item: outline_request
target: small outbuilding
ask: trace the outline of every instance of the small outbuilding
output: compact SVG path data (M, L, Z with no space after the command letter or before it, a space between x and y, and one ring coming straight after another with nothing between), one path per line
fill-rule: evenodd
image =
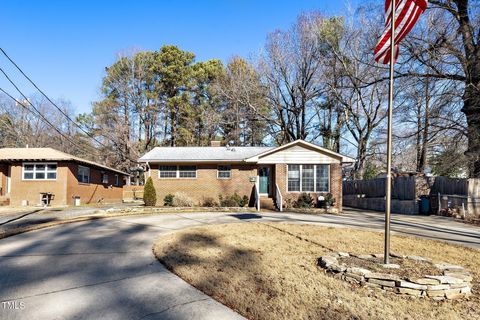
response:
M17 206L24 205L75 205L97 203L111 203L122 202L122 192L128 174L124 172L50 148L0 148L0 204Z

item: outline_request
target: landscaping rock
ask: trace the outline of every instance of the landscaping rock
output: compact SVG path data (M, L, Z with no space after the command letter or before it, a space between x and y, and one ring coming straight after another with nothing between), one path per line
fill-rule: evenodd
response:
M422 277L404 278L397 275L386 272L373 272L367 269L353 266L351 267L345 265L344 263L340 264L337 258L349 257L350 256L370 261L374 258L382 258L384 254L364 255L353 255L342 252L328 254L322 257L318 260L318 264L324 268L326 272L330 272L334 278L343 280L353 284L360 284L372 288L383 289L382 293L391 292L408 295L411 299L427 297L436 301L455 299L466 297L471 294L471 286L472 276L460 266L443 263L435 264L438 269L442 271L443 275L426 275ZM407 259L429 263L433 266L429 259L417 256L408 256ZM385 268L400 268L399 264L391 264L383 265L376 262L377 266L381 265ZM397 257L400 255L393 255Z
M390 287L395 287L395 281L390 281L377 279L373 278L369 278L368 281L368 283L371 283L376 284L381 286Z
M458 270L462 271L465 269L461 266L448 264L446 263L438 263L440 264L435 264L436 267L441 270Z
M461 279L455 277L449 276L426 276L426 278L436 279L438 280L443 284L457 284L465 282Z
M464 296L464 294L462 294L460 289L448 289L450 290L445 290L445 297L448 299L456 299L460 298Z
M445 290L427 290L426 293L428 297L444 297L445 295Z
M401 280L396 282L396 286L398 287L414 289L419 290L427 290L427 285L423 285L414 283L407 281L406 281Z
M469 273L465 272L449 271L445 271L444 274L446 276L450 276L461 279L465 282L471 282L473 279L471 275Z
M400 277L396 275L392 274L378 273L370 273L365 275L365 278L370 279L370 278L373 279L383 280L396 281L400 280Z
M398 293L410 295L415 296L421 296L423 291L414 289L409 288L396 288L396 292Z
M431 291L439 290L443 290L450 289L450 285L446 284L440 284L438 285L429 285L427 286L427 290L433 290Z
M371 273L371 271L366 269L355 267L350 267L352 268L347 268L346 272L352 274L354 274L364 276Z
M426 278L408 278L408 281L418 284L425 285L433 285L440 284L440 280L436 279Z

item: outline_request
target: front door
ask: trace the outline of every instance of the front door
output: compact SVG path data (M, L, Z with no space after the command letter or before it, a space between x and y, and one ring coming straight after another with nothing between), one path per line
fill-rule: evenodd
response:
M263 195L269 195L270 193L270 167L266 166L262 166L264 167L259 167L259 193Z

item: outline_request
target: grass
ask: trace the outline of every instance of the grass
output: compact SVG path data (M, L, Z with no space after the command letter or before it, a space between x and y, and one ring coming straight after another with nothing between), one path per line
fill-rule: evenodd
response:
M234 224L199 227L176 232L159 238L154 245L154 252L159 260L172 271L197 288L250 319L476 319L480 319L479 281L480 277L480 251L441 242L401 236L392 236L392 251L398 254L423 256L432 258L436 262L445 262L462 265L473 274L473 294L468 300L440 302L424 299L415 299L351 285L326 274L316 266L317 259L323 254L333 251L354 252L360 254L379 253L383 251L383 233L350 229L329 228L316 226L266 223L239 223Z

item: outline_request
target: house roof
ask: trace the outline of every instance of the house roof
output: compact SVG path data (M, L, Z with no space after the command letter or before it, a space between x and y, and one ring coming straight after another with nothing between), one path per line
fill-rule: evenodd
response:
M354 158L351 158L302 140L297 140L290 143L277 147L156 147L139 159L139 162L161 162L165 163L172 162L217 162L221 161L230 162L256 162L260 157L265 156L290 147L294 145L301 145L327 154L333 157L337 158L346 163L355 162Z
M0 148L0 161L72 161L81 163L116 172L123 175L128 175L128 173L105 166L95 162L84 159L59 151L52 148Z
M272 147L156 147L139 159L139 162L214 162L218 161L233 162L241 162L248 158L272 149Z
M299 139L281 146L267 150L261 154L255 155L252 157L245 160L248 162L256 162L260 158L288 148L297 145L303 146L312 149L322 152L331 156L332 157L340 159L342 163L354 163L355 159L330 150L319 146L315 144L307 142L303 140Z

